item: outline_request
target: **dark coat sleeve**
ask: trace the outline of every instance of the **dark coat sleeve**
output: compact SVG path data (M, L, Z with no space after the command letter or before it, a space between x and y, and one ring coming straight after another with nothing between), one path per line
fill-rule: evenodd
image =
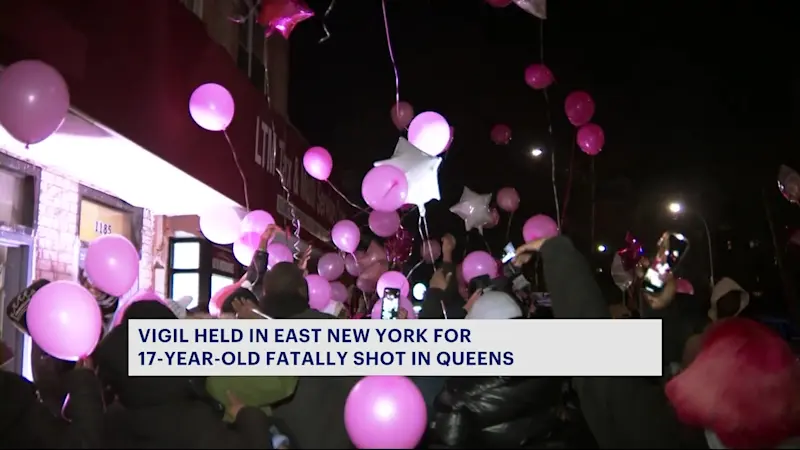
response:
M70 396L67 410L65 415L69 418L70 422L67 428L66 441L62 448L102 448L104 408L101 385L94 373L86 369L77 369L66 374L65 382Z
M235 446L228 446L228 448L238 448L257 449L272 448L272 438L270 430L273 424L264 412L255 407L244 407L239 411L233 424L237 437Z
M578 395L585 418L600 448L703 448L702 433L682 426L668 402L659 383L644 377L574 377L573 385ZM559 319L579 319L584 318L601 319L610 317L607 304L587 262L566 236L559 236L546 241L541 248L545 280L551 294L554 316Z

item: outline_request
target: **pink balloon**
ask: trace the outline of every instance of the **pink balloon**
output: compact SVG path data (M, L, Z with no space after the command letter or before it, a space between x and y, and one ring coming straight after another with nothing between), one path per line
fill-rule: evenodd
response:
M371 293L375 292L377 281L376 279L363 277L364 276L359 276L356 282L356 285L358 289L367 294L371 294Z
M214 243L221 245L228 245L234 243L242 233L242 211L232 207L226 206L214 206L200 214L199 223L200 229L206 239Z
M466 283L479 276L486 275L493 279L498 276L498 269L494 258L488 253L484 251L473 251L467 255L462 264L463 275Z
M224 301L240 287L245 278L244 277L232 285L223 287L213 295L209 302L208 307L210 315L217 317L221 314Z
M496 199L497 204L499 208L507 212L513 213L518 209L520 201L519 193L512 187L504 187L497 192Z
M364 177L362 183L362 196L366 203L372 208L376 210L386 212L395 211L405 203L408 193L408 182L404 172L398 168L391 165L382 165L372 168Z
M391 119L397 129L402 130L407 128L414 116L413 107L408 102L402 101L392 106L390 113Z
M427 427L427 408L423 397L416 385L406 377L398 376L368 376L360 380L353 388L347 398L344 410L344 420L349 437L356 448L365 449L393 448L398 449L413 449L418 445Z
M358 264L363 272L368 267L377 262L383 262L387 261L387 256L384 247L375 241L371 241L368 248L364 253L363 251L358 259Z
M288 262L290 263L294 262L294 256L292 250L284 244L278 242L274 242L267 245L268 261L268 267L272 267L277 264L284 262Z
M257 233L260 235L264 233L269 226L275 224L273 216L267 212L262 210L253 210L245 215L241 222L240 229L240 234L251 232Z
M342 303L348 300L349 294L348 290L341 282L337 281L333 281L329 283L331 291L331 300L337 302Z
M37 291L30 300L27 311L27 320L28 330L33 341L44 351L55 358L70 361L75 361L92 353L101 336L102 330L102 315L94 295L76 282L62 280L49 283Z
M407 319L417 319L416 311L414 311L412 302L406 297L401 297L399 304L399 306L407 311ZM375 303L370 313L371 320L372 319L378 320L382 319L382 300L378 299Z
M116 234L108 234L94 239L88 246L85 259L85 269L87 277L96 288L110 295L119 297L130 291L139 276L139 253L126 237Z
M420 250L422 257L424 261L430 264L437 260L441 255L441 246L439 242L435 240L427 240L422 243Z
M357 259L353 254L347 253L344 257L345 266L347 273L354 277L358 277L361 271L360 270Z
M235 110L235 103L229 91L224 87L215 83L206 83L195 89L190 98L189 105L190 114L194 121L201 127L210 131L222 131L228 128L233 118Z
M395 211L390 211L386 212L374 210L369 214L369 218L368 220L370 229L378 236L383 237L393 236L400 226L400 219L399 214Z
M152 300L160 302L165 305L167 305L166 301L151 289L144 289L139 291L129 298L123 303L121 303L114 315L112 321L112 327L116 327L121 323L126 311L130 305L136 302L146 300Z
M316 146L308 149L305 153L303 159L304 168L309 175L318 180L323 181L328 180L332 170L333 162L330 153L323 147Z
M56 69L39 60L24 60L12 64L0 73L0 123L13 138L28 145L41 142L56 132L66 118L70 105L70 97L66 81Z
M692 283L687 280L683 278L676 278L676 289L677 293L688 295L694 295L694 289Z
M410 143L420 150L432 156L436 156L445 151L451 139L451 130L450 126L445 118L436 112L428 111L417 115L411 122L408 128L408 139Z
M525 69L525 82L532 88L538 90L545 89L551 85L554 81L554 76L548 67L543 64L532 64Z
M603 130L600 126L593 123L589 123L579 128L577 134L577 143L584 153L594 156L598 154L602 149L605 143L605 139Z
M343 273L345 269L345 265L344 261L338 253L326 253L318 260L317 267L317 271L319 275L328 280L331 281L338 279Z
M486 0L487 3L491 6L495 8L503 8L511 4L512 0Z
M401 272L393 271L387 271L380 276L377 283L377 294L382 298L386 288L400 289L401 293L401 297L407 297L410 289L409 283L405 276Z
M523 237L526 243L532 241L539 239L552 237L558 235L558 227L555 221L551 217L539 214L528 219L523 226Z
M332 227L331 234L333 243L342 251L348 253L353 253L356 249L360 241L360 231L357 225L353 222L349 220L341 220Z
M591 96L586 91L574 91L565 98L565 110L568 120L575 126L582 126L589 122L592 118L595 112L595 103Z
M490 135L492 140L495 144L502 145L506 145L510 142L511 138L511 129L507 125L501 124L496 124L492 129Z
M328 280L318 275L310 274L305 277L307 283L308 289L309 306L313 309L320 310L324 309L328 305L331 300L331 289Z
M261 241L261 233L248 232L240 235L239 237L233 245L233 252L234 256L239 263L245 266L249 266L255 253L258 249Z

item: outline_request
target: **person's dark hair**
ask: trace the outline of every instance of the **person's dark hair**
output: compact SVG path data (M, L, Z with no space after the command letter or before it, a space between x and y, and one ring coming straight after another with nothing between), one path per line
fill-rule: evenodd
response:
M741 306L741 302L742 292L737 290L733 290L728 292L719 298L716 304L717 314L718 319L728 318L736 316Z
M260 303L257 297L250 289L240 287L230 294L223 302L221 309L222 313L234 313L233 301L237 299L249 300L256 304Z
M264 276L263 281L263 293L267 295L276 294L298 294L307 297L308 293L307 286L304 276L303 271L294 264L287 262L282 262L274 265Z

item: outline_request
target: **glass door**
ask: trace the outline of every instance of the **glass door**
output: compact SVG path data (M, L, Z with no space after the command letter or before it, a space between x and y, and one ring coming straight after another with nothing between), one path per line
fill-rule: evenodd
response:
M4 359L0 364L4 369L23 374L27 379L32 380L31 357L32 342L29 336L25 335L16 328L6 312L6 308L14 297L31 283L33 274L33 232L25 227L0 225L0 311L3 315L0 321L0 336L5 349L0 356Z

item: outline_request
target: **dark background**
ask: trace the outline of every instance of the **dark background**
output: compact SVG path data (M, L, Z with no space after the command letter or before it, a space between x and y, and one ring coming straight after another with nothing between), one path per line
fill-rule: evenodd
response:
M562 204L574 145L574 131L563 113L563 100L571 90L584 89L594 97L598 109L593 120L605 129L606 147L596 158L593 177L588 155L577 152L572 170L572 190L565 229L589 255L600 242L615 251L629 229L651 248L658 235L669 227L688 233L693 246L684 268L694 280L708 280L707 244L697 212L706 218L712 231L717 275L760 279L774 267L774 248L764 207L773 209L782 252L786 228L798 222L796 208L781 198L775 186L776 169L781 162L800 167L796 140L789 139L799 86L794 74L797 34L790 31L790 2L758 1L630 1L550 0L545 23L512 5L496 10L481 0L386 0L389 27L400 78L400 96L418 111L433 110L443 114L455 129L453 143L440 170L442 201L428 204L428 220L432 237L451 232L464 244L464 223L447 209L458 201L464 186L486 194L508 185L517 188L523 201L514 221L510 237L519 244L523 220L536 213L555 215L550 173L550 151L556 154L557 182ZM387 47L380 0L338 1L325 22L332 36L321 44L322 20L329 1L309 1L318 16L299 25L291 36L290 118L312 144L327 147L336 161L331 179L352 199L360 202L360 181L373 162L390 156L399 135L388 115L395 98L394 76ZM545 62L555 74L556 82L549 90L554 139L548 137L547 102L523 82L524 67L541 60L543 45ZM510 126L514 135L509 146L497 146L490 141L490 128L500 122ZM504 246L506 215L498 228L486 231L486 240L498 256ZM689 212L674 222L664 208L671 199L682 200ZM596 188L595 240L591 239L591 196L593 180ZM469 250L485 247L475 231L469 237ZM608 267L610 255L593 255L599 268ZM527 154L533 147L543 147L546 155L536 160ZM416 232L416 215L405 220L405 226Z

